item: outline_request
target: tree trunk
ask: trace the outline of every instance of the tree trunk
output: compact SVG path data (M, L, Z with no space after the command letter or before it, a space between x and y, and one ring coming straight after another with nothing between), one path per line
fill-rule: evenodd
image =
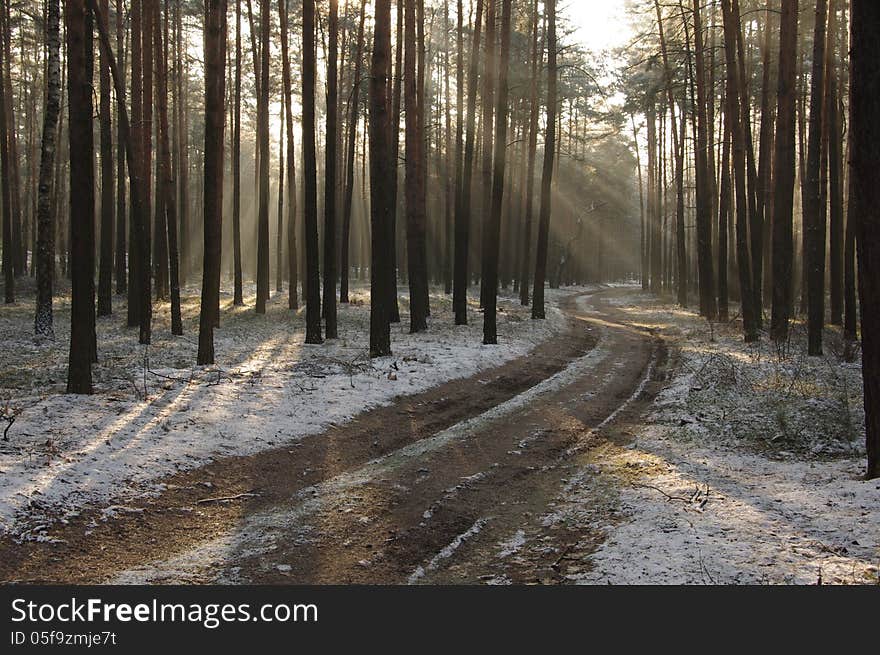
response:
M467 307L467 295L469 279L468 266L469 261L472 183L476 132L476 100L478 81L479 59L479 47L482 22L483 0L477 0L473 31L473 38L469 69L466 129L466 138L464 154L462 177L457 200L455 223L455 260L454 265L453 304L456 325L468 325Z
M659 295L662 290L662 240L660 206L661 184L658 158L656 93L651 89L646 102L646 117L648 136L648 199L647 203L648 213L649 234L650 290L652 294Z
M793 281L793 208L795 177L795 120L797 76L796 66L798 25L798 0L782 0L777 102L778 106L775 141L773 209L772 222L772 267L773 292L772 305L771 337L779 343L788 340Z
M205 39L205 138L204 161L204 249L198 357L198 365L215 364L213 332L219 321L219 306L223 196L224 148L225 55L227 35L226 0L206 0Z
M677 273L676 277L677 289L677 301L683 307L687 306L687 294L689 274L685 242L684 223L684 134L680 138L674 126L674 112L676 105L674 93L672 69L670 65L663 21L659 0L654 0L654 6L657 19L662 58L664 67L665 83L669 108L672 118L673 126L671 130L673 141L673 149L676 167L675 172L677 201L676 206L676 235ZM684 115L682 115L682 127L684 124Z
M492 198L494 103L495 79L496 0L486 0L486 35L484 49L482 87L482 114L481 173L480 184L482 193L481 200L480 220L477 224L476 240L479 247L478 252L480 256L480 307L485 308L488 292L486 284L488 256L487 249L488 245L485 234L491 219Z
M116 222L115 272L116 282L116 293L120 295L126 293L127 287L127 266L126 211L127 207L126 192L126 156L122 128L119 124L117 109L117 171ZM116 29L117 69L125 70L125 55L124 51L125 31L125 16L124 0L116 0ZM124 79L120 81L124 84Z
M351 223L353 204L355 155L359 117L361 73L363 57L366 2L362 0L361 5L354 68L352 93L350 101L348 133L346 151L346 179L343 203L343 222L341 238L340 291L340 303L349 303L350 248L351 234Z
M260 78L258 102L258 120L257 131L259 143L259 182L258 186L259 198L257 257L257 281L256 314L265 314L270 292L269 197L269 71L270 30L269 0L260 0Z
M824 57L826 32L827 0L817 0L813 55L812 81L807 161L807 192L804 198L804 218L806 249L808 322L808 351L811 356L822 356L822 333L824 326L825 299L824 286L825 282L826 208L826 194L822 186L822 140L824 105Z
M55 261L54 234L55 228L51 205L51 196L53 187L61 96L60 29L60 0L48 0L46 33L47 51L47 89L43 128L39 181L37 220L38 237L36 266L37 270L37 294L35 318L35 336L54 339L54 330L52 305Z
M327 56L327 98L325 162L324 180L325 184L324 205L324 229L323 314L325 322L325 335L328 340L338 338L336 295L336 254L337 156L336 148L337 141L338 65L338 0L329 0L329 46Z
M152 310L151 301L152 297L153 263L153 241L149 222L153 214L152 192L153 188L152 176L153 158L153 91L154 73L152 35L152 7L157 0L141 0L142 16L142 72L143 76L142 95L143 104L142 111L143 128L142 135L143 141L142 154L144 161L142 172L144 177L145 203L148 228L144 251L144 265L147 275L148 284L145 290L146 298L141 298L142 327L143 335L142 344L149 344L151 339L151 329L144 331L143 317L148 316L151 320Z
M855 220L858 247L859 279L862 337L862 358L866 423L867 462L867 479L880 478L880 219L876 210L880 203L880 169L877 164L880 159L880 5L870 0L852 0L851 85L851 127L853 134L851 161L854 206L851 207L851 220Z
M180 286L178 232L176 202L176 186L171 161L168 108L168 75L167 38L168 0L165 0L165 24L162 23L162 14L157 2L154 6L154 30L156 57L156 76L158 100L157 104L158 120L157 130L159 149L159 169L161 173L157 181L162 198L156 205L162 207L168 247L169 286L171 306L171 331L173 335L179 336L183 334ZM166 37L163 41L163 31Z
M552 183L556 143L557 91L556 12L556 0L547 0L545 5L548 23L547 30L548 61L547 114L547 126L545 144L538 232L532 314L533 319L545 319L544 287L546 278L551 210Z
M403 257L406 249L398 244L398 239L404 231L399 229L400 215L398 202L399 196L399 142L403 84L403 52L404 0L396 0L396 40L392 98L392 116L388 128L391 133L391 156L393 165L391 182L392 204L392 219L389 228L392 239L384 246L391 250L392 260L387 272L389 279L384 287L389 295L389 314L391 323L400 323L400 316L397 289L398 269L398 257ZM391 62L389 54L388 66L390 71Z
M424 191L425 173L423 166L424 127L420 119L422 115L419 105L418 79L416 62L417 56L416 27L417 0L405 0L405 11L404 97L406 128L406 175L405 182L407 229L407 247L410 296L410 333L426 332L428 309L428 284L426 242L426 212Z
M388 241L392 236L391 223L394 217L393 205L396 201L393 195L392 176L396 174L396 160L392 159L391 136L391 104L389 96L389 73L391 62L391 33L390 0L375 0L375 13L374 43L371 63L369 133L370 145L371 268L370 357L391 356L390 331L390 313L388 285L391 278L389 270L393 261L393 254L389 257Z
M15 270L17 266L18 250L14 241L11 178L12 159L9 150L9 138L8 129L6 91L4 79L5 75L4 48L0 43L0 167L2 167L2 176L0 176L0 189L2 191L3 227L3 260L2 264L4 279L5 304L15 303L14 284Z
M486 245L485 252L487 256L485 286L486 291L484 319L484 345L493 345L498 343L497 332L497 302L502 205L504 197L508 124L508 103L509 97L508 78L510 51L511 0L502 0L501 35L501 46L497 60L498 90L496 113L496 132L494 140L495 147L491 210L484 235Z
M442 162L443 169L445 198L444 203L444 222L443 277L445 294L449 296L452 292L453 249L453 226L452 222L457 166L453 161L453 155L459 151L453 149L452 138L450 78L451 78L449 50L450 46L449 33L450 29L449 10L449 0L444 0L444 96L445 110L444 114L445 122L445 157ZM438 158L440 158L442 149L438 147Z
M749 227L749 204L747 187L746 132L740 111L740 94L743 88L737 61L737 33L740 28L739 16L731 6L731 0L722 0L728 84L727 93L727 112L732 129L733 143L733 161L736 208L736 242L744 336L746 342L755 342L758 338L758 326L754 301L752 261L750 256L748 235Z
M75 394L92 394L92 374L95 301L94 294L95 235L94 212L94 169L82 162L91 162L93 157L93 110L87 48L91 47L91 19L83 0L67 0L65 7L65 20L67 39L69 145L71 161L81 163L70 167L71 264L72 278L71 327L67 392Z
M232 226L233 248L233 267L234 287L233 302L234 306L243 306L243 279L241 239L241 113L242 57L242 41L241 37L242 21L241 3L236 1L236 41L235 62L233 132L232 157Z
M534 217L534 197L535 167L537 147L539 108L538 90L543 56L543 49L539 50L538 39L539 18L538 11L538 0L535 0L532 10L532 62L530 82L527 163L525 194L525 204L522 241L522 254L519 285L520 289L520 301L522 306L528 306L530 301L529 287L531 268L531 258L532 236Z
M291 71L288 38L288 0L279 0L279 8L282 50L282 69L285 119L287 142L288 212L288 227L287 236L289 280L289 286L288 309L297 310L299 306L298 295L298 271L296 231L297 195L295 172L295 147L293 127L293 118L291 90Z
M719 197L718 252L718 299L719 321L726 323L729 319L729 284L728 280L729 258L728 223L734 220L731 211L731 150L732 130L726 109L723 113L723 135L720 188Z
M306 273L306 344L322 344L321 325L321 304L319 262L317 191L316 139L315 128L315 88L316 78L315 43L315 0L303 0L302 86L303 128L304 211Z
M97 308L97 316L109 316L112 312L112 295L114 212L114 190L111 117L111 88L109 63L101 56L100 77L100 140L101 162L101 186L100 257ZM108 18L109 14L109 0L101 0L101 18L104 22L104 27L109 30Z
M693 0L695 59L696 64L697 116L697 139L695 156L696 190L696 213L697 249L700 308L701 314L711 321L717 318L714 272L712 260L712 237L711 233L712 215L712 207L709 162L710 158L709 135L711 128L707 120L707 97L703 43L703 31L700 4L700 0Z
M826 119L829 192L829 283L831 307L830 324L840 326L843 322L843 242L844 238L843 171L843 148L844 136L842 131L839 101L839 77L836 60L838 35L836 2L831 2L828 26L828 43L826 51Z

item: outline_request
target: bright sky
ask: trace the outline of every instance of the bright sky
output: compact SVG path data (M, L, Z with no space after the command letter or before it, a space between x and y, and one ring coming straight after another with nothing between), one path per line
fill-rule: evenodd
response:
M579 29L581 41L585 47L595 51L616 47L625 44L630 38L629 24L626 13L624 0L561 0L559 4L560 13L570 18Z

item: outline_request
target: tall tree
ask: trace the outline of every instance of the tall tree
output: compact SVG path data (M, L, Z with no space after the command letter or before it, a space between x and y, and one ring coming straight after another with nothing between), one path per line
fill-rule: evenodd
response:
M325 335L327 339L334 339L338 337L337 322L336 291L336 210L337 188L337 166L338 154L336 150L337 138L338 64L338 33L339 29L338 8L338 0L329 0L329 45L327 55L327 103L326 126L325 166L324 177L325 186L324 205L324 264L323 287L323 314L325 322Z
M528 127L527 177L525 189L526 198L523 231L523 244L520 275L520 301L523 306L529 305L529 281L531 265L531 252L534 205L534 187L539 115L539 103L538 90L543 54L538 45L539 18L538 11L538 0L534 0L531 16L532 42L529 105L530 109Z
M850 209L851 220L855 221L858 249L859 288L861 312L862 358L867 451L868 456L867 477L871 479L880 477L880 216L876 210L880 205L880 168L877 164L880 159L880 5L872 0L852 0L851 73L851 128L854 134L850 159L854 202Z
M676 208L677 300L680 305L686 306L689 277L685 239L684 212L684 141L673 126L671 130L673 141L673 149L675 161L676 199ZM665 82L669 111L674 114L674 110L677 104L675 98L673 73L669 58L668 49L665 36L664 23L659 0L654 0L654 6L657 20L665 77Z
M404 93L406 130L406 176L405 180L407 227L407 246L410 295L410 333L427 331L428 301L428 281L426 239L426 213L424 189L425 179L423 148L424 144L424 126L421 121L423 114L419 106L419 79L416 66L417 52L416 29L417 0L405 0L405 13Z
M233 132L232 155L232 207L233 269L233 302L234 306L243 306L243 280L241 242L241 101L242 79L242 20L241 2L235 2L236 22L235 26L236 32L235 54L234 105L232 127ZM286 43L287 34L283 31L283 37Z
M95 294L93 273L95 265L94 172L92 165L75 165L70 167L71 255L72 289L71 312L71 331L67 388L67 393L92 394L92 374L91 367L94 357L94 336ZM92 84L88 60L91 55L91 17L83 0L67 0L65 7L65 23L67 38L67 63L69 144L71 161L92 162L94 158Z
M701 0L693 0L695 67L697 100L697 141L695 148L697 252L700 307L701 314L710 320L715 320L717 316L714 273L712 257L712 240L711 227L712 217L711 182L709 163L710 157L709 134L712 129L708 122L707 105L709 101L706 85L705 56L703 45L703 27L701 9Z
M797 73L798 0L782 0L777 101L778 105L775 142L772 232L773 242L772 247L773 285L771 337L782 343L788 339L790 315L792 303L793 251L793 208L795 177L795 120Z
M552 185L556 144L557 92L557 75L556 0L548 0L545 4L547 15L547 43L548 53L547 74L548 78L546 130L537 246L532 313L532 319L542 319L546 318L544 294L547 266L552 195Z
M729 281L728 277L729 251L729 224L734 221L731 209L731 201L732 197L731 164L732 130L726 109L723 113L723 138L720 174L721 173L718 214L718 303L719 321L726 323L729 319Z
M158 2L154 4L153 14L156 61L156 84L158 121L157 132L159 148L158 167L160 174L157 179L157 207L161 207L162 217L161 223L166 229L165 239L168 245L169 288L171 307L171 333L178 336L183 334L180 285L178 230L176 206L176 185L172 166L169 130L168 99L168 73L167 38L168 0L165 0L165 23L163 24L161 11Z
M829 247L829 285L831 305L829 318L832 325L843 325L843 253L844 243L843 160L843 147L844 139L839 101L839 78L837 58L837 44L839 40L838 15L838 4L832 0L829 6L829 13L825 68L826 88L825 96L826 134L823 138L827 145L827 168L829 203L829 227L828 231Z
M206 0L205 35L205 138L204 161L204 249L198 356L197 363L203 365L215 363L213 331L219 320L219 298L220 286L224 156L224 121L226 45L227 35L227 0Z
M318 228L315 105L316 66L315 55L315 0L304 0L302 9L303 31L302 54L302 128L304 203L305 249L306 259L306 344L318 344L322 342L321 327L321 296L320 292Z
M502 204L504 196L508 122L509 76L511 9L511 0L502 0L501 25L501 45L497 61L498 85L494 163L491 212L485 235L487 241L486 298L484 317L484 344L497 344L497 301Z
M480 306L485 307L488 290L486 286L488 256L487 249L488 245L485 233L485 229L490 219L492 203L493 155L493 135L495 79L496 0L486 0L486 35L484 47L482 89L482 109L481 126L482 130L481 157L481 202L480 221L475 224L477 228L476 233L479 248L481 269L480 284Z
M291 71L288 37L288 0L279 0L279 7L282 53L282 75L284 99L284 110L286 131L288 192L288 226L287 235L289 283L288 309L293 310L298 309L298 270L296 236L297 194L295 172L295 146L293 128L292 92Z
M116 224L115 270L116 286L116 293L120 295L126 293L127 286L126 233L126 160L125 147L121 122L117 119L117 163ZM125 71L125 58L124 45L126 32L125 27L125 13L124 0L116 0L116 30L117 68ZM125 79L120 80L124 90Z
M370 109L369 122L370 158L371 261L370 272L371 279L370 352L371 358L391 355L389 293L387 288L391 278L389 273L392 263L387 243L392 236L393 207L395 200L393 195L392 176L396 174L396 161L392 159L391 136L391 104L389 94L389 73L391 65L391 20L390 0L375 0L375 22L370 81Z
M39 337L54 339L54 331L52 306L55 260L54 234L55 230L51 204L51 195L53 189L57 139L61 100L60 23L60 0L48 0L46 28L47 58L46 74L47 78L46 104L43 119L43 132L40 164L37 221L37 257L36 261L37 293L35 320L35 334Z
M352 90L350 99L345 171L346 177L343 204L343 220L341 238L340 277L340 302L349 303L350 243L354 188L355 155L359 117L360 91L364 41L364 31L366 7L366 2L362 0L361 5L354 66Z
M749 249L749 203L747 185L747 138L745 124L740 112L740 95L743 91L743 83L737 63L737 34L740 29L740 19L732 0L721 0L722 4L727 71L726 112L731 126L733 141L733 175L736 210L736 247L743 322L744 338L747 343L758 340L758 325L754 300L752 262Z
M141 171L143 163L143 83L142 66L143 62L142 41L142 0L131 0L130 12L131 70L131 142L132 153L137 162L136 175L145 183ZM141 295L143 293L140 255L144 249L142 243L136 242L135 221L131 220L129 227L129 241L130 247L128 267L127 302L127 325L131 327L142 326L144 321L140 315L143 306ZM135 214L134 198L132 198L132 214Z
M260 0L260 78L258 104L258 123L257 128L259 144L259 197L257 265L257 280L256 313L265 314L270 292L269 197L269 79L270 23L269 0Z
M5 61L4 46L0 42L0 167L2 171L0 178L0 189L3 212L3 266L5 303L10 304L16 301L14 291L18 249L13 237L13 226L14 218L11 183L12 176L11 172L13 159L9 151L9 134L5 80Z
M146 215L148 219L153 217L154 204L152 195L153 187L153 138L154 116L154 59L153 36L153 5L159 0L141 0L142 18L142 63L143 85L142 133L143 143L142 155L145 160L142 171L145 178L145 187L146 193L144 200L147 210ZM155 230L148 230L144 251L144 267L152 274L148 276L147 299L141 299L142 305L141 312L146 312L151 318L152 312L151 300L152 296L153 267L155 244L160 238L164 239L164 230L159 235ZM143 344L150 343L151 331L146 331ZM156 279L159 276L157 268ZM146 310L144 303L149 306Z
M114 214L114 179L112 147L111 106L111 85L109 64L102 55L100 69L100 143L101 165L101 204L100 227L100 254L97 311L97 316L109 316L112 312L112 294ZM109 30L109 0L101 0L101 20L105 21L104 27Z
M444 238L443 263L443 272L444 292L448 295L452 293L453 224L452 223L457 165L453 158L457 151L453 149L451 108L452 100L450 89L450 38L449 0L444 0L444 23L443 54L445 121L445 158L438 164L438 168L442 168L445 181L443 192L444 196L443 206L444 212L443 234ZM438 159L441 158L441 148L437 147Z
M821 170L823 161L822 144L825 80L825 52L827 9L827 0L816 0L815 21L807 162L806 194L804 198L804 220L806 253L808 315L808 351L811 356L820 356L822 352L822 332L824 328L825 302L826 210L826 194L821 184L822 178Z
M458 193L455 223L455 249L453 303L456 325L467 325L468 321L467 309L468 273L472 185L476 131L476 103L479 63L479 49L483 4L483 0L477 0L473 30L473 41L469 66L468 79L467 122L462 178Z

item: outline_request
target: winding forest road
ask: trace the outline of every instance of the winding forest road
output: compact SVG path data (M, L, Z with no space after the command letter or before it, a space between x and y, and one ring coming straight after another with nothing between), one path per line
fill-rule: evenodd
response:
M661 341L645 330L631 325L614 301L622 296L631 302L635 289L623 288L570 297L563 306L571 321L571 330L521 359L465 380L458 380L365 413L346 424L286 447L252 456L217 459L213 464L166 479L166 492L123 511L114 520L94 521L100 509L89 510L59 532L60 544L2 544L9 554L0 565L0 579L33 582L197 583L552 583L565 581L567 573L581 571L588 556L604 539L601 528L613 520L613 507L581 497L574 511L558 511L572 501L570 481L588 476L595 447L623 433L628 419L639 415L659 384L667 355Z

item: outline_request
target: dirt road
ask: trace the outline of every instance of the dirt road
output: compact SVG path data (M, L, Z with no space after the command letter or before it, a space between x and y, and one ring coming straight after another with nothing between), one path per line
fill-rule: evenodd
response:
M119 512L113 520L95 521L105 508L93 508L57 531L58 545L4 543L0 579L33 582L208 583L564 583L566 574L582 570L588 554L603 540L602 526L614 521L614 506L599 489L594 498L573 499L567 489L576 476L583 491L594 447L621 430L629 415L637 415L661 376L666 354L657 338L629 324L614 300L634 291L620 288L572 298L565 305L573 323L568 333L521 359L469 379L456 381L364 414L348 424L284 448L249 457L228 458L166 480L166 493Z

